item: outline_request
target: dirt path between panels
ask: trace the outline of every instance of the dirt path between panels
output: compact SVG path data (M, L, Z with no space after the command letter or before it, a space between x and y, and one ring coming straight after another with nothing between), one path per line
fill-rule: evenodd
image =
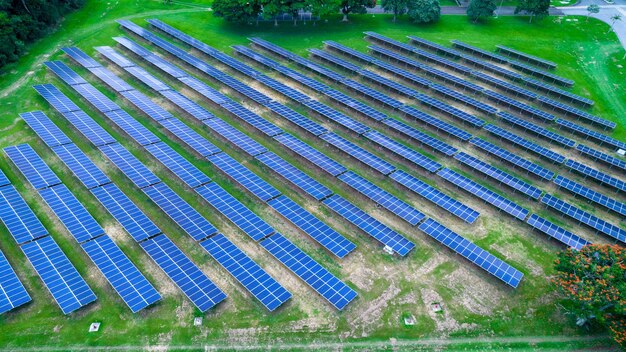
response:
M222 345L217 344L197 345L163 345L135 346L131 345L113 346L89 346L88 350L111 351L142 350L151 351L200 350L208 351L223 350L292 350L335 351L355 349L380 350L403 350L407 348L418 349L441 348L453 349L457 347L464 350L471 347L488 349L492 346L501 348L505 345L514 344L527 344L531 348L541 344L578 343L583 343L587 342L594 345L585 348L591 348L595 351L614 351L615 349L609 342L608 336L529 336L525 337L454 338L446 339L432 338L408 340L400 340L392 339L381 341L329 342L293 343L283 342L279 345L263 344L255 344L235 345L230 343ZM73 351L83 350L85 346L64 347L46 346L40 346L29 348L10 348L5 351Z
M80 28L81 37L89 36L99 31L106 26L113 24L118 20L131 20L137 18L183 13L188 13L210 11L210 8L200 7L192 7L173 10L157 10L149 12L144 12L118 18L112 19L89 26L84 28ZM33 77L34 71L35 69L48 59L49 55L42 55L35 61L34 61L27 73L5 88L0 91L0 98L4 98L15 91ZM54 52L68 43L68 39L64 39L48 52Z

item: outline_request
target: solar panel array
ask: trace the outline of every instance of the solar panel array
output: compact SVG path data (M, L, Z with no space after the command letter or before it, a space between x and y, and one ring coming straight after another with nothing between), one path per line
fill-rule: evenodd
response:
M579 250L584 246L592 243L582 238L535 214L531 214L527 221L528 224L534 228L564 244L574 249Z
M531 132L546 139L550 141L569 148L573 147L576 143L572 140L550 131L547 129L527 121L514 116L505 112L499 112L497 115L505 121L528 132Z
M475 170L497 181L502 184L504 184L533 199L538 200L543 191L511 175L506 172L494 167L483 161L477 158L463 152L461 152L455 155L455 159Z
M8 311L21 306L31 301L31 297L30 296L17 276L14 270L8 261L5 255L0 250L0 273L3 273L0 276L0 315Z
M525 220L529 212L525 209L517 204L479 184L466 177L447 168L444 168L436 174L462 189L476 196L484 201L509 214L520 220Z
M497 45L497 50L502 53L506 55L525 60L532 64L545 67L545 68L554 69L557 67L557 64L553 62L522 52L506 46L501 45Z
M586 177L588 177L598 182L607 186L615 189L619 191L626 191L626 182L616 178L583 164L570 159L565 162L565 166L574 171Z
M567 115L572 116L587 123L602 127L605 129L614 129L617 123L603 119L590 114L587 112L553 100L545 97L539 97L538 100L542 104L560 112Z
M484 128L494 135L511 143L545 158L550 161L554 163L560 164L565 161L565 157L546 148L529 141L516 135L515 134L494 125L488 125Z
M596 141L601 145L605 144L613 148L618 149L626 150L626 142L623 142L616 139L592 130L586 128L571 122L561 119L557 119L556 123L560 128L564 128L574 133L582 136L587 139L591 139Z
M420 230L446 246L497 278L514 288L518 286L523 276L523 273L466 239L451 230L431 219L428 219L419 226Z
M12 186L4 186L0 188L0 218L18 245L46 236L48 232L16 189Z
M594 229L600 233L607 235L623 243L626 243L626 231L615 225L609 223L595 216L561 200L551 195L547 194L542 197L541 202L547 206L584 224Z
M576 182L559 175L552 181L558 186L564 188L573 193L599 205L603 206L623 216L626 216L626 204L606 196Z
M64 184L58 184L38 190L39 194L68 231L87 253L111 285L132 310L136 312L160 300L160 296L155 289L109 237L92 216ZM28 173L29 165L40 165L39 169L54 176L53 172L28 144L23 144L10 148L14 151L20 151L19 157L14 156L13 160L26 178L33 177ZM45 115L38 117L43 120ZM51 121L47 121L52 125Z
M591 148L582 144L578 144L575 149L582 154L587 156L595 160L598 160L603 162L611 168L615 167L624 171L626 171L626 161L624 161L614 157Z

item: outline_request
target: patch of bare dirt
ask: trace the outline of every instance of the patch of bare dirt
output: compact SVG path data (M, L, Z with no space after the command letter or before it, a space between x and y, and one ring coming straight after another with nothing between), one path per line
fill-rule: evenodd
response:
M446 308L446 305L439 294L433 290L424 288L426 289L421 289L421 297L424 305L429 316L435 323L437 331L445 335L449 334L449 333L461 330L471 330L477 326L474 324L460 323L452 317ZM442 310L439 312L435 312L431 307L433 303L438 303L442 306Z

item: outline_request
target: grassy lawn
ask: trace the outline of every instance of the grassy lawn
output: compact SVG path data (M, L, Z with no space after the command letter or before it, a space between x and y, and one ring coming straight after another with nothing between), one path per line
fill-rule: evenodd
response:
M164 296L164 301L133 316L72 239L25 183L3 154L0 158L0 166L10 177L99 297L97 304L64 317L4 227L0 225L0 246L33 297L32 304L0 317L0 346L11 348L43 346L62 348L113 345L117 346L150 345L194 346L212 344L236 347L261 346L275 340L295 344L293 348L340 349L330 343L339 339L355 343L355 347L386 348L390 337L401 339L425 339L424 346L440 346L441 339L451 337L450 349L550 348L564 350L607 347L605 333L576 330L570 319L561 313L549 279L558 246L531 233L526 226L505 222L494 212L486 211L476 226L454 224L458 230L476 243L501 256L525 273L525 280L517 290L509 290L407 226L397 225L390 218L383 221L414 239L419 248L403 260L386 257L371 241L344 223L331 223L359 246L356 253L343 261L336 260L301 236L295 238L295 231L206 163L196 158L176 142L167 142L207 174L284 233L289 234L317 260L357 288L360 298L344 312L336 312L267 255L253 246L242 234L196 197L144 152L83 102L77 102L191 204L237 243L249 243L244 250L295 293L293 302L275 312L269 314L228 275L137 190L33 91L31 85L52 82L75 101L77 96L43 67L43 61L57 59L70 62L58 49L72 44L93 55L95 45L114 45L113 36L126 35L113 21L124 17L144 26L144 19L156 17L230 54L230 45L248 44L247 37L259 36L302 55L328 38L364 51L369 43L363 39L363 31L375 31L402 41L411 33L446 45L454 38L492 51L500 43L559 63L556 74L576 80L572 92L595 99L594 114L619 123L612 136L626 140L626 109L623 60L624 50L613 33L606 35L607 25L597 20L561 21L552 17L531 25L525 18L501 17L476 26L461 16L445 16L436 25L418 26L402 21L391 23L389 16L352 16L349 23L341 23L338 17L314 25L310 23L250 26L226 24L205 10L203 1L170 5L157 1L121 0L117 2L88 1L85 8L69 16L55 33L34 45L20 61L7 67L0 78L0 148L20 143L31 143L108 231L121 231L94 199L37 138L17 116L21 112L39 109L47 113L153 220L229 294L229 301L206 314L202 328L191 325L194 316L200 315L125 233L117 243ZM198 132L261 175L270 171L217 139L200 126L193 126ZM364 171L360 172L418 208L422 205L386 180ZM372 212L379 212L374 206L325 179L326 186ZM147 117L133 113L139 121L164 140L170 137ZM445 313L433 316L426 305L433 296L445 303ZM280 149L267 137L258 141L295 164L299 160ZM275 177L271 183L300 202L307 200ZM101 83L73 64L69 65L101 90L108 91ZM412 313L418 321L414 327L404 327L400 317ZM86 332L92 321L103 321L103 330L93 335ZM340 156L336 159L359 171L368 169ZM330 212L319 209L319 216L332 221ZM230 123L239 124L237 119L215 112ZM131 107L110 93L107 95L126 108ZM486 338L483 344L466 339L477 336ZM305 141L314 145L317 140L302 135ZM327 146L316 145L321 151L332 152ZM460 200L471 198L457 190ZM177 89L182 87L174 81L166 81ZM154 97L145 87L134 85ZM300 133L287 125L287 132ZM260 137L239 125L246 133Z

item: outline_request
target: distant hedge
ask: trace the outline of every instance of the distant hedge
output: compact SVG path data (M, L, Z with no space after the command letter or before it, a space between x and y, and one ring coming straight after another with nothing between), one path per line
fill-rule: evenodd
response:
M79 8L84 4L85 0L0 0L0 68L10 62L15 61L22 55L27 45L50 32L63 17L67 13Z

